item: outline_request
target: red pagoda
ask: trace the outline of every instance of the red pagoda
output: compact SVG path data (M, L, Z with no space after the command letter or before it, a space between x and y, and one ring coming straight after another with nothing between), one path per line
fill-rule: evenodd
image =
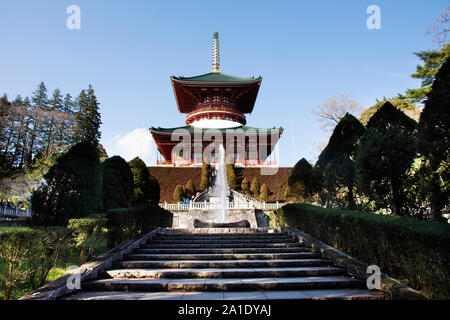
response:
M226 152L228 162L233 162L238 166L253 166L276 165L276 159L273 151L283 131L282 128L263 129L246 126L246 115L253 111L262 78L242 78L228 75L220 72L219 43L217 30L214 34L212 72L198 76L188 77L178 77L172 76L171 80L179 112L186 114L186 126L174 128L151 127L150 131L159 151L158 165L186 166L201 165L203 161L215 162L215 148L218 143L223 144Z

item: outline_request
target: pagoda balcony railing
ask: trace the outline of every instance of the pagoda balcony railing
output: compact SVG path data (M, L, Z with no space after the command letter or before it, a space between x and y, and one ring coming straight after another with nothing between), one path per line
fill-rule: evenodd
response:
M203 163L201 159L192 159L191 161L185 160L157 160L157 166L169 166L186 167L194 165L200 165ZM238 158L234 162L235 165L241 165L247 167L264 167L277 166L277 161L273 160L269 161L251 160L240 161ZM214 164L218 161L214 160L211 160L211 164Z
M225 106L221 103L216 104L212 103L205 103L201 106L200 106L186 115L189 117L196 114L200 112L209 112L218 111L232 113L234 114L243 116L243 114L237 110L230 106Z
M189 125L194 121L205 120L227 120L237 122L246 125L246 119L244 115L238 111L234 109L225 107L209 107L207 108L203 108L197 109L189 113L186 117L186 124Z
M166 210L173 211L183 211L187 212L191 210L206 210L217 209L222 208L222 205L218 203L204 202L192 202L187 204L185 203L169 203L165 202L158 205ZM280 208L286 204L278 202L274 203L269 203L261 202L263 203L249 202L227 202L227 209L248 209L271 210L276 210Z

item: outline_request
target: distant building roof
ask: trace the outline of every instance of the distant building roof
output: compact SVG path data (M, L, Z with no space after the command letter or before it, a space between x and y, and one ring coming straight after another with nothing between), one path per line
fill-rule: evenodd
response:
M220 72L211 72L206 74L190 77L186 77L180 76L178 77L174 76L170 77L175 80L190 82L210 82L214 83L235 82L255 82L259 81L263 78L260 76L256 78L254 77L243 78L225 74Z

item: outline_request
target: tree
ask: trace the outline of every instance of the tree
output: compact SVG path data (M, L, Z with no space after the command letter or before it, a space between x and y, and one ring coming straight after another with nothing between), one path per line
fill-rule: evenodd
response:
M196 191L195 186L192 180L190 179L189 179L186 184L184 188L188 197L190 197L196 194Z
M250 190L253 195L253 196L258 197L260 190L260 185L259 181L257 177L255 177L252 181L250 188Z
M203 161L201 173L200 186L200 191L204 191L209 187L210 183L209 177L210 177L211 168L210 164L204 161Z
M327 146L320 155L315 166L322 170L324 183L330 196L328 199L335 203L337 199L337 192L341 189L347 189L346 200L348 207L354 207L355 162L355 160L358 150L358 143L365 130L364 126L352 115L346 114L336 126Z
M425 160L425 165L421 174L423 181L422 187L427 194L431 204L433 218L438 221L442 221L442 210L449 201L448 192L450 177L450 114L450 57L447 60L440 69L432 86L432 89L428 95L420 118L417 137L417 149L419 153Z
M450 30L450 6L447 6L444 10L444 11L438 18L435 22L433 26L432 26L427 30L427 34L429 34L433 36L433 41L439 45L444 45L447 41L447 37L448 33Z
M119 208L128 207L130 198L133 194L134 186L133 176L130 168L127 162L119 156L115 156L105 160L103 163L103 206L104 210Z
M102 188L101 169L98 157L98 152L95 146L87 142L83 142L75 145L66 153L60 156L55 163L44 176L45 183L32 193L31 201L34 213L33 218L34 223L46 225L65 225L70 218L79 218L100 212L102 205Z
M249 195L250 193L250 186L249 181L245 178L244 178L241 183L241 189L244 194Z
M261 187L260 193L259 196L259 201L262 202L268 202L269 197L270 193L269 189L266 183L264 183Z
M228 186L232 189L236 189L236 176L234 168L234 163L229 163L227 164L226 165L227 178Z
M371 107L363 111L359 119L362 124L366 125L370 119L381 107L383 105L388 101L398 109L405 113L408 116L418 122L420 115L421 110L418 105L412 102L404 96L398 95L397 97L391 98L387 98L385 97L381 100L377 100L377 103Z
M403 215L408 213L408 209L405 205L406 199L405 193L409 185L408 174L413 160L415 156L415 139L417 123L402 112L393 106L390 102L386 102L375 114L368 122L367 129L361 140L359 152L357 158L357 181L358 187L370 200L374 202L377 208L383 208L390 207L394 215Z
M332 130L339 121L348 113L359 115L362 109L362 107L359 102L356 101L349 98L348 94L339 94L341 95L331 97L326 101L320 105L318 109L311 111L317 116L319 120L322 124L322 128L327 131Z
M288 175L287 182L287 188L285 189L286 197L292 196L300 200L304 200L308 198L312 195L311 184L311 177L312 167L310 163L305 159L303 158L296 163L296 164L291 170Z
M182 186L181 185L177 185L174 190L173 195L173 199L174 203L182 202L185 196L185 192Z
M413 53L419 58L419 59L423 61L423 65L418 65L416 68L416 73L412 74L411 77L422 80L421 88L415 89L407 89L406 94L407 98L414 102L422 102L431 91L431 86L435 78L435 77L442 65L450 55L450 43L446 43L441 50L426 50Z
M150 174L144 162L139 158L137 157L132 160L129 163L130 168L133 176L134 186L133 196L131 198L131 202L133 205L151 203L158 203L160 196L160 187L158 181L152 176Z
M86 141L93 144L98 144L101 137L100 126L102 124L100 115L99 110L99 104L95 95L93 87L90 84L88 90L82 90L78 97L77 102L78 109L75 115L75 130L73 139L75 143L83 141Z

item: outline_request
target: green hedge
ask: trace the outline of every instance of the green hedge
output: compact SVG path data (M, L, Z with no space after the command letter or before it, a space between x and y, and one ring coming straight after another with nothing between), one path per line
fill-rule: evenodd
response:
M401 280L407 279L408 285L418 290L422 290L433 297L450 297L450 225L418 220L408 217L377 215L379 214L333 209L327 209L305 204L289 204L274 212L279 226L292 226L366 263L378 265L384 273Z
M129 208L112 209L107 211L108 245L111 248L125 241L127 241L150 231L156 227L172 227L172 222L173 214L155 204L147 204Z

